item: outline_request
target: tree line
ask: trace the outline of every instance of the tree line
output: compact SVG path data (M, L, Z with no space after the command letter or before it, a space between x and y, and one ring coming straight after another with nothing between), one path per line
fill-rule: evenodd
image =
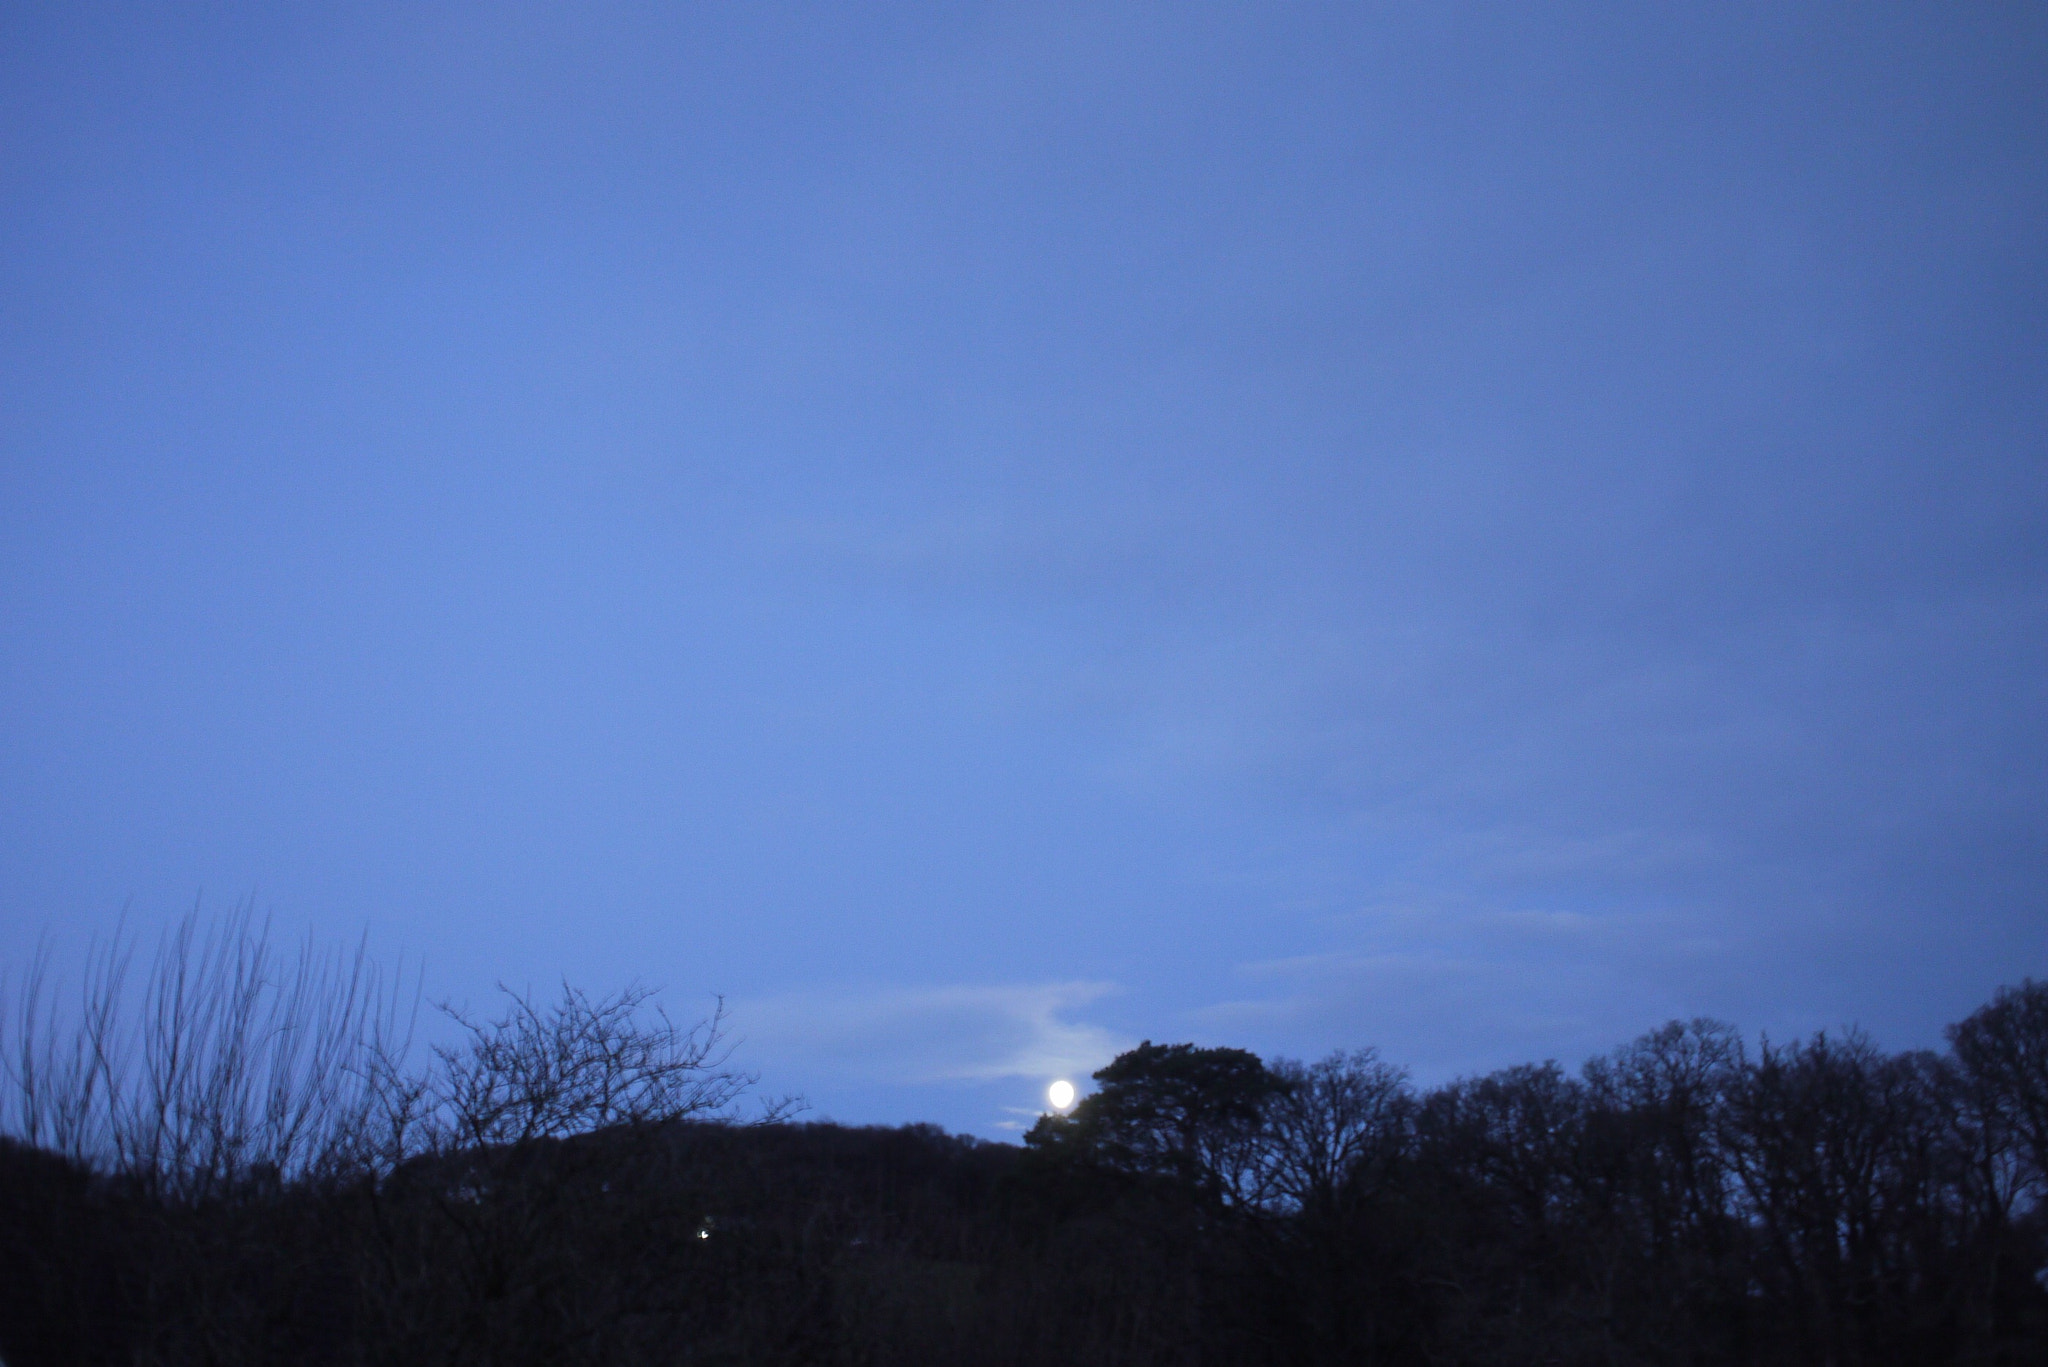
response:
M190 919L167 936L136 994L119 944L94 959L79 1003L59 1010L38 970L8 1000L0 1157L0 1357L7 1364L1079 1364L2038 1364L2048 1354L2048 983L2011 986L1949 1030L1947 1051L1887 1053L1856 1031L1754 1046L1717 1021L1673 1022L1570 1072L1551 1061L1423 1088L1368 1049L1310 1063L1151 1041L1114 1059L1068 1115L1044 1115L1019 1147L911 1127L801 1124L732 1064L720 1016L678 1028L641 992L506 996L496 1015L450 1010L441 1043L412 1051L403 1001L361 955L281 954L242 916L207 933Z

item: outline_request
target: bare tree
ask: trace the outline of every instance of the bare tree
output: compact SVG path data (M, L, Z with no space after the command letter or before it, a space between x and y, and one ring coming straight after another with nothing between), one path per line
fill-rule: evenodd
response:
M100 1171L119 1174L152 1194L196 1201L254 1172L289 1181L347 1165L377 1108L380 1060L404 1056L408 1018L400 994L369 961L362 943L351 953L320 950L309 937L293 955L280 954L245 904L203 931L197 908L162 935L138 999L127 992L134 945L124 928L89 952L79 999L70 1010L49 991L48 951L39 951L0 1026L0 1052L11 1084L0 1104L0 1125L15 1136Z
M1741 1037L1732 1025L1704 1018L1686 1022L1674 1020L1606 1056L1589 1060L1582 1071L1603 1139L1621 1155L1615 1198L1628 1209L1657 1258L1665 1260L1705 1247L1719 1250L1728 1232L1733 1175L1722 1142L1724 1113L1731 1093L1742 1080L1746 1057Z
M208 927L196 909L163 933L144 981L131 992L135 943L125 928L89 951L78 998L66 1003L51 991L48 950L39 951L0 1018L0 1057L10 1085L0 1097L0 1131L166 1197L195 1201L258 1172L285 1183L321 1173L388 1171L417 1157L727 1112L756 1078L731 1066L723 1003L693 1027L677 1027L641 985L599 998L565 984L553 1004L507 990L506 1012L490 1020L444 1004L458 1037L434 1047L423 1067L411 1057L418 991L408 998L371 963L361 942L350 953L320 949L310 938L287 955L244 905ZM765 1113L779 1119L792 1105L780 1102Z
M488 1019L447 1004L441 1010L459 1027L455 1040L435 1046L423 1070L386 1078L378 1176L361 1187L367 1210L359 1306L375 1337L403 1361L580 1363L620 1360L622 1337L682 1322L695 1287L678 1269L700 1255L691 1236L705 1212L678 1194L689 1185L677 1170L675 1121L726 1117L756 1078L732 1067L722 1004L695 1026L679 1027L651 1001L653 989L637 986L596 998L566 984L552 1003L506 989L504 1013Z
M1268 1068L1281 1087L1266 1105L1268 1171L1266 1190L1283 1208L1319 1215L1334 1212L1346 1190L1376 1186L1409 1143L1409 1123L1414 1104L1405 1071L1381 1061L1375 1049L1335 1053L1313 1064L1278 1058Z
M559 1000L545 1008L531 996L500 987L510 1000L505 1014L488 1022L452 1005L442 1008L464 1031L460 1043L436 1046L426 1094L431 1106L424 1132L440 1145L490 1146L564 1137L619 1125L641 1125L724 1111L757 1081L753 1074L732 1069L722 999L708 1018L688 1028L677 1027L661 1008L645 1009L654 991L639 984L598 999L564 982Z
M2033 1183L2048 1182L2048 984L2027 979L2018 987L2000 987L1993 1000L1947 1031L1952 1050L1979 1101L1987 1123L2015 1136Z

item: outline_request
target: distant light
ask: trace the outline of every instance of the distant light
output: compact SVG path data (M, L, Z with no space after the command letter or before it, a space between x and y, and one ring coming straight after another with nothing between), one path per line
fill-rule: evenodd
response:
M1048 1099L1053 1109L1064 1112L1074 1104L1076 1096L1075 1088L1071 1082L1064 1080L1059 1080L1052 1083L1048 1089Z

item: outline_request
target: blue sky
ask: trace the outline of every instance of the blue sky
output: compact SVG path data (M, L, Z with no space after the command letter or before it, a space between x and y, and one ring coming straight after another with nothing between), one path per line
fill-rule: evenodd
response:
M494 984L656 982L684 1015L724 993L765 1090L809 1094L821 1114L1006 1134L1043 1092L1145 1036L1306 1055L1372 1043L1425 1078L1608 1047L1672 1016L1715 1015L1779 1035L1860 1020L1891 1047L1928 1044L2000 983L2048 972L2048 20L2033 6L1749 6L10 6L0 28L0 957L164 922L201 897L420 965L429 995L482 1003Z

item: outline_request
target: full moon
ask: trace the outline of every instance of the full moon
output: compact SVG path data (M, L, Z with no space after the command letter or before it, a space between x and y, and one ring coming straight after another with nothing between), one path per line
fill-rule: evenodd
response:
M1073 1105L1076 1095L1074 1086L1066 1080L1057 1080L1049 1086L1047 1095L1051 1105L1056 1110L1063 1111Z

